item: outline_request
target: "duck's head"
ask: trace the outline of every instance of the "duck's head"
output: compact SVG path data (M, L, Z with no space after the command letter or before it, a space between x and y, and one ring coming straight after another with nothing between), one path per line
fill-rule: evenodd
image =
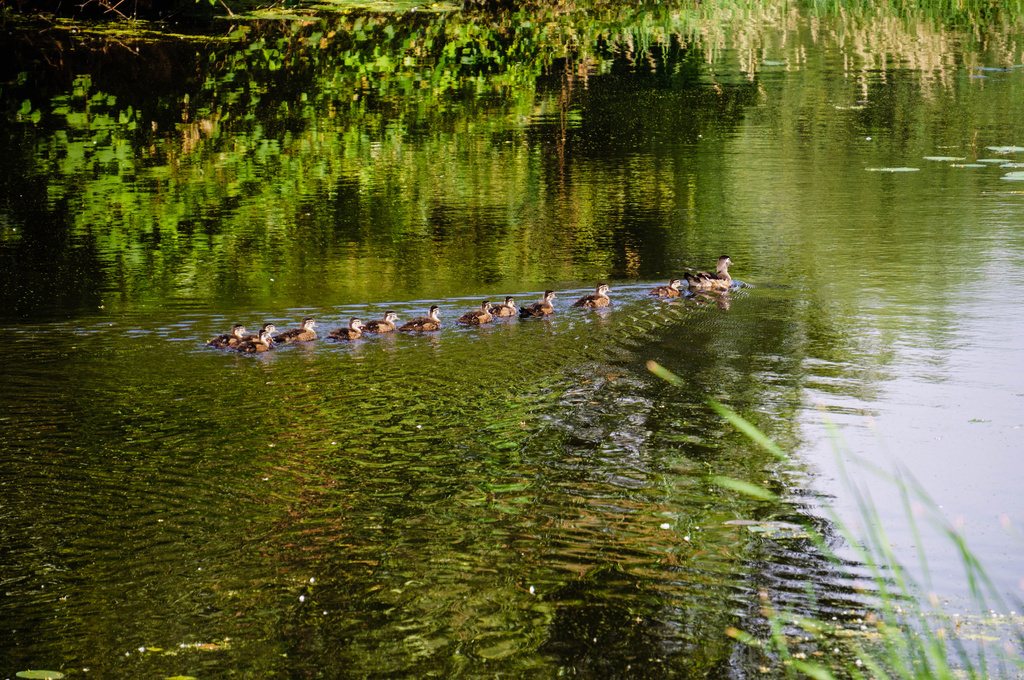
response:
M606 295L610 292L610 288L605 284L601 284L597 287L596 291L598 295Z
M270 323L265 323L261 328L260 335L262 336L264 332L272 334L276 332L276 328L274 324Z
M398 315L393 311L388 310L382 319L388 322L393 323L399 320Z
M313 329L316 325L315 319L312 317L305 317L302 321L301 325L303 329Z
M435 320L439 320L439 306L434 305L430 307L428 316Z
M554 291L550 290L546 290L543 296L544 300L548 301L556 299L556 295Z
M725 268L734 265L730 258L726 255L722 255L718 260L718 268Z
M672 289L676 290L680 289L682 283L681 279L673 278L669 282L668 287Z
M245 326L242 324L234 324L231 329L231 334L239 338L243 337L247 333Z
M349 327L351 330L358 331L363 327L363 322L359 318L353 317L349 320Z
M506 296L504 303L504 306L509 307L515 307L515 303L514 298L510 296Z
M487 312L489 308L490 304L489 300L484 300L481 304L480 309L485 312Z
M274 345L273 334L275 330L274 325L270 325L264 327L260 332L259 336L259 340L265 344L270 345Z

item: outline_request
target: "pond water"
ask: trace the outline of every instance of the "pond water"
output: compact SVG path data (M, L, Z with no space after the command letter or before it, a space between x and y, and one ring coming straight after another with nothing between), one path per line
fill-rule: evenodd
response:
M862 566L835 567L801 532L771 534L769 528L815 525L841 554L849 554L826 506L854 527L861 522L848 478L866 490L897 554L911 564L925 545L932 592L962 607L968 592L955 547L928 529L919 538L907 523L900 494L866 467L912 474L965 536L1005 598L1022 597L1024 406L1024 184L1011 178L1024 157L1024 66L1019 23L979 35L908 18L816 17L767 5L739 16L712 3L699 12L594 14L575 26L570 50L564 15L481 19L454 13L327 15L314 20L234 23L215 40L107 38L54 26L13 31L5 53L0 181L0 322L5 340L0 450L1 672L43 667L108 678L254 676L746 676L770 661L724 634L728 627L764 632L763 601L859 626L866 609ZM236 322L292 328L306 315L317 318L321 339L250 356L203 346ZM326 342L326 331L394 309L404 321L435 304L441 308L442 331ZM725 252L740 283L730 293L659 300L646 293L689 268L708 269ZM535 302L546 288L558 294L552 317L459 328L452 321L484 299ZM793 456L782 463L735 431L705 402L710 396L747 417ZM714 483L722 475L775 491L782 501L759 501ZM601 281L612 287L610 309L569 307ZM652 376L649 360L674 371L682 386Z

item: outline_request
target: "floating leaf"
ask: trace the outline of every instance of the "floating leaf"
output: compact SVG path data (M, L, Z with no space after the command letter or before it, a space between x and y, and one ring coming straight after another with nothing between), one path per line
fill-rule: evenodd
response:
M1001 179L1012 181L1024 181L1024 171L1017 171L1004 174Z
M1024 152L1024 147L1016 146L997 146L993 147L986 147L987 149L996 153L1004 154Z
M65 677L63 673L51 670L28 670L15 673L16 677L29 679L32 680L57 680Z
M963 160L965 159L962 157L940 156L926 156L922 158L925 160L932 161L949 162Z
M903 172L915 172L920 170L920 168L902 167L884 167L882 168L866 168L867 171L876 172L886 172L890 173Z
M1000 164L1000 168L1020 168L1024 167L1024 163L1018 163L1014 162L1016 163L1005 163L1001 165Z
M976 163L983 164L1000 164L1005 163L1005 159L976 159Z
M950 167L963 168L983 168L988 166L978 163L971 163L969 164L954 164Z

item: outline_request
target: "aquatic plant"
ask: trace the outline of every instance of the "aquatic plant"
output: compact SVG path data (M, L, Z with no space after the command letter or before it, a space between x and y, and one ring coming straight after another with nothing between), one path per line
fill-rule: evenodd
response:
M1024 619L1012 612L959 531L942 517L940 507L917 481L904 472L894 474L861 464L872 476L898 488L916 545L921 546L918 514L923 509L926 518L955 549L960 557L975 610L973 619L946 612L930 586L927 556L919 546L918 555L925 583L919 583L898 559L885 533L884 525L863 485L842 466L841 474L856 502L866 534L860 537L832 510L826 506L832 522L874 581L874 594L864 600L870 610L857 632L836 623L774 607L762 592L761 612L768 623L767 633L759 635L732 627L725 634L773 658L787 676L798 672L820 680L837 677L966 678L1004 677L1024 671L1024 657L1020 648ZM724 405L709 399L708 406L760 447L782 461L788 460L787 454L750 422ZM762 500L777 500L773 493L748 482L722 477L713 479L720 486ZM849 568L814 527L806 526L807 536L843 573ZM655 375L675 385L684 384L680 378L652 360L646 366ZM844 456L852 457L835 430L831 431L841 467ZM804 649L808 644L817 649L818 660L810 660Z

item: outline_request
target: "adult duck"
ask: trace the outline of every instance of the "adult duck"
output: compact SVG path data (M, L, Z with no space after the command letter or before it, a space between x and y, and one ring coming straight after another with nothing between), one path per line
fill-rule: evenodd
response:
M362 335L363 324L361 320L352 316L347 327L338 328L331 331L328 336L329 339L338 340L352 340L360 338Z
M317 335L314 329L316 323L313 317L304 317L299 328L288 330L274 336L275 343L304 342L312 341L316 339Z
M728 267L733 264L731 260L726 254L718 258L716 273L712 274L702 271L697 271L692 274L687 272L684 276L690 289L695 290L728 290L732 285L732 279L728 272Z
M478 325L487 323L493 320L493 314L489 311L490 305L489 301L484 300L479 309L472 310L464 314L457 319L456 323L471 325Z
M399 319L395 312L388 310L381 319L370 321L363 325L362 332L379 333L387 333L396 331L396 323Z
M264 324L256 338L246 340L238 344L235 349L240 352L253 354L266 352L273 348L274 345L273 334L276 329L273 324Z
M608 295L610 291L608 286L604 284L597 285L595 293L588 294L581 297L571 305L575 307L587 307L592 308L605 307L611 304Z
M667 286L660 286L656 287L650 291L649 295L656 296L663 298L674 298L679 296L682 283L681 279L671 278Z
M557 298L555 294L552 290L546 290L543 295L542 299L538 302L533 303L520 307L519 314L520 318L541 317L549 315L555 311L551 301Z
M439 315L439 307L432 305L426 317L418 317L411 320L400 326L397 330L407 332L432 331L440 330L441 325Z
M218 348L234 348L246 338L246 329L244 325L240 324L234 324L231 329L231 333L222 334L215 337L206 343L207 346Z
M515 303L514 298L510 296L506 296L504 303L500 304L491 305L489 310L492 315L496 317L513 317L517 315L518 309Z

